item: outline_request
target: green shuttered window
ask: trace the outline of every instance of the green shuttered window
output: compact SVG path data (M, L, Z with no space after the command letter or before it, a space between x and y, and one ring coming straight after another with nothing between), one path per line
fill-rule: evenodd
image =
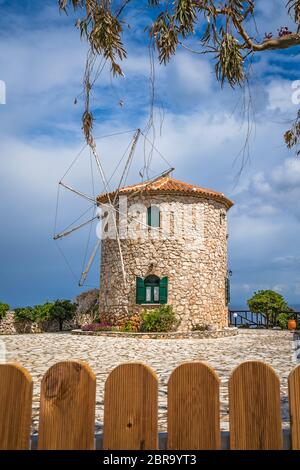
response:
M166 304L168 300L168 278L166 277L160 278L156 276L152 275L145 278L145 279L138 277L136 279L136 304Z
M137 304L141 304L145 302L145 288L144 281L142 278L138 277L136 279L136 302Z
M153 227L158 228L160 227L160 211L159 207L155 206L149 206L147 210L147 223L149 227Z
M159 303L164 304L166 304L168 299L168 277L163 277L160 281L160 298Z

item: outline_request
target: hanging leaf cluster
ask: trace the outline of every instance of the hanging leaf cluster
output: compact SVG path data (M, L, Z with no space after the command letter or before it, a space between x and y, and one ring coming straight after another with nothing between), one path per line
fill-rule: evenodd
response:
M224 32L223 40L221 41L217 57L217 61L215 66L216 76L223 86L226 79L232 87L243 82L245 77L243 65L244 61L237 40L230 34Z
M106 10L102 5L94 9L92 22L90 16L86 19L81 21L79 26L81 33L81 35L86 37L90 44L92 52L98 54L102 54L105 59L109 61L113 75L122 75L122 69L117 61L126 58L126 53L121 38L122 28L118 19L108 10ZM88 27L91 23L91 28Z
M150 31L150 37L154 39L158 52L159 62L165 64L169 61L171 56L175 54L178 43L178 31L172 19L168 14L164 12L159 15L153 25Z
M292 17L294 21L298 26L298 32L300 29L300 0L289 0L287 4L289 13Z
M197 19L197 15L196 11L197 5L193 0L179 0L175 3L174 20L178 26L179 33L184 37L190 34L194 33L194 25Z
M93 138L92 134L94 118L92 113L88 110L86 109L84 112L82 119L82 127L86 140L89 145L92 145L93 143Z
M287 131L284 135L285 142L288 148L290 149L294 147L298 146L300 139L300 110L299 110L296 118L291 129ZM297 150L297 154L299 157L300 153L300 150Z
M81 7L85 7L86 15L84 18L77 21L76 25L80 31L81 37L86 39L90 43L91 50L94 54L103 55L104 58L109 61L113 75L122 75L123 73L120 65L117 61L126 58L126 54L121 37L122 35L122 26L116 14L111 11L111 2L106 0L101 1L95 0L70 0L73 6L75 10ZM62 10L66 11L68 5L70 1L66 0L59 0L59 5Z
M82 0L58 0L60 10L67 12L67 8L71 2L71 5L72 3L74 9L79 8L77 7L81 6L83 7L85 2ZM89 0L86 1L86 6L88 7Z

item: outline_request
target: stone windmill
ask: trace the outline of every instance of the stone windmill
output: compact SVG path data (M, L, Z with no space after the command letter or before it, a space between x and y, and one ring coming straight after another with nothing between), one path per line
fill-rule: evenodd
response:
M228 325L228 318L227 212L233 204L224 194L174 179L169 171L157 178L131 186L119 188L117 192L105 193L97 197L97 203L102 209L103 216L101 250L100 297L100 319L118 325L135 314L161 304L171 304L181 321L179 329L183 331L189 331L196 325L214 325L220 329ZM117 240L112 215L113 211L116 215L118 238ZM114 200L114 209L107 203ZM121 264L119 247L121 245L122 259ZM121 281L125 275L125 282Z

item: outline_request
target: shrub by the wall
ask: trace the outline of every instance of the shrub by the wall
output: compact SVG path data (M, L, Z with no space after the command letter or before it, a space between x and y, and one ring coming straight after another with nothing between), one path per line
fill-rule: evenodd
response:
M124 322L119 325L120 331L127 332L136 332L140 331L141 322L141 318L138 314L134 315L128 320L125 320Z
M49 320L56 320L59 322L60 330L62 330L64 321L71 320L74 318L76 312L77 306L70 301L68 300L56 300L49 310L47 318Z
M68 300L58 300L54 302L47 302L42 305L37 305L33 307L29 307L17 308L14 311L15 319L20 322L24 321L35 322L39 323L45 321L58 321L61 331L63 326L63 322L74 318L76 311L76 305Z
M54 308L55 304L55 302L46 302L45 304L39 305L34 306L33 311L33 318L37 323L45 321L48 321L52 319L51 316L52 309Z
M81 330L84 331L90 331L94 332L101 331L111 331L115 329L110 323L104 322L100 322L102 323L94 323L85 325L81 327Z
M35 314L34 309L35 308L27 306L29 307L23 307L14 309L14 314L16 321L22 322L23 321L28 321L32 322L35 321Z
M5 303L0 302L0 320L4 317L9 309L9 305Z
M154 309L148 310L143 311L141 315L142 319L141 328L140 328L142 332L167 332L174 331L178 326L180 322L176 316L171 305L162 305L159 307Z
M133 324L130 320L128 320L120 327L120 331L125 332L137 332L138 330Z
M288 320L293 319L293 313L285 312L281 313L277 316L277 322L278 326L282 328L283 329L287 329L288 327Z

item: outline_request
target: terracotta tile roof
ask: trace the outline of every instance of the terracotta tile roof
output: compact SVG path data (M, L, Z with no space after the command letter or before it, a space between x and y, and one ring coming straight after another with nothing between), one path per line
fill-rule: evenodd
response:
M197 196L211 198L219 201L225 204L228 209L233 206L233 202L222 193L209 189L202 188L202 187L186 183L179 180L175 179L168 175L169 176L163 176L156 179L125 187L120 189L119 194L123 195L128 194L148 192L153 194L162 192L169 193L196 195ZM97 201L100 203L105 203L108 201L108 197L106 193L97 196ZM115 196L115 190L109 193L111 200Z

